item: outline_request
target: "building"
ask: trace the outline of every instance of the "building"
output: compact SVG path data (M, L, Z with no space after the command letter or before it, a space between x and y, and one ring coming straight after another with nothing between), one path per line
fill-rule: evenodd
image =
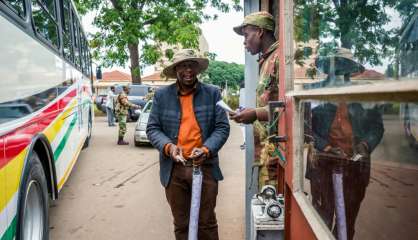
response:
M95 93L98 95L106 95L109 87L115 85L126 85L131 83L132 82L131 77L131 75L118 70L113 70L115 71L105 72L102 75L102 79L98 80L99 79L94 78L93 87L95 89Z

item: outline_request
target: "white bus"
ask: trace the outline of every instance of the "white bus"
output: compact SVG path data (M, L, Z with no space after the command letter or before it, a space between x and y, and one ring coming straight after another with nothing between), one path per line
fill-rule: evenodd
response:
M0 240L19 239L48 239L48 199L56 199L71 171L83 146L87 148L90 138L93 118L92 105L92 80L91 60L86 37L83 31L75 8L71 0L0 0Z

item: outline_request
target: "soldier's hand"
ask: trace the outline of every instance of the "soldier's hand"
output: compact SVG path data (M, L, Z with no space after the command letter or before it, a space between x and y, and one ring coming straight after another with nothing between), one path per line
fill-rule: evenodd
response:
M194 166L198 166L202 165L205 160L206 160L207 156L205 152L202 148L194 148L192 151L190 158L192 159L193 163Z
M230 118L236 122L239 123L250 124L254 122L257 118L256 110L253 108L248 108L236 113L230 113Z

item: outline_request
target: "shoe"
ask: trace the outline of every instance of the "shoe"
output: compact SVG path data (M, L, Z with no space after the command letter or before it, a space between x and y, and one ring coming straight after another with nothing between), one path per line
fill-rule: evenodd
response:
M117 144L118 145L129 145L129 142L125 142L123 139L123 137L119 137Z

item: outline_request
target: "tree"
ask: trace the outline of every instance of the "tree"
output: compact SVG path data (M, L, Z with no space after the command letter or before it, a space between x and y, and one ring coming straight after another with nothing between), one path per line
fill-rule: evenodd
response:
M197 26L205 20L216 19L216 15L209 15L204 12L204 9L209 6L213 7L223 12L229 12L232 6L236 11L241 10L238 0L233 0L226 3L221 0L160 0L156 1L150 0L111 0L107 1L97 0L75 0L77 8L82 15L88 12L96 12L97 14L94 19L93 24L100 30L93 35L90 44L93 49L93 58L103 63L104 66L114 66L112 65L124 66L130 60L130 69L133 83L141 83L140 65L153 64L164 55L170 59L174 55L171 49L162 52L161 47L161 43L165 42L173 46L180 44L182 47L198 49L198 38L202 31ZM141 44L141 50L138 48Z
M220 61L213 60L209 62L209 66L202 79L204 82L219 86L219 87L224 88L227 83L229 89L239 90L240 86L244 81L244 65L235 63L229 63Z
M393 13L398 13L403 23L408 22L418 8L418 0L379 0L375 1L359 0L295 0L295 37L298 42L306 42L313 39L319 40L319 54L324 56L329 54L332 50L339 46L352 50L356 58L363 63L368 63L374 66L381 65L383 59L390 59L394 60L397 56L396 52L399 44L400 31L400 27L390 23ZM298 49L299 53L295 55L300 56L301 49Z

